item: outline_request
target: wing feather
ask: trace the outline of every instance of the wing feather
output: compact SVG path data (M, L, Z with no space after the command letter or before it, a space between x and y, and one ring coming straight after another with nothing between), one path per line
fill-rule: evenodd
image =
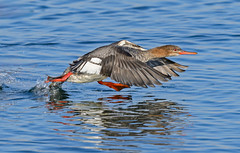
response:
M172 61L166 58L157 58L150 60L147 62L146 61L147 65L148 65L153 68L165 75L174 76L180 76L174 71L180 72L184 72L185 70L188 66L185 66Z
M154 84L161 85L161 83L157 80L166 81L172 78L169 77L171 76L165 75L163 74L149 66L145 63L124 54L118 53L116 53L116 54L108 56L107 58L103 59L102 64L102 69L100 73L105 75L118 82L122 83L122 84L139 86L147 88L145 87L149 86L154 87ZM112 69L109 72L108 69Z

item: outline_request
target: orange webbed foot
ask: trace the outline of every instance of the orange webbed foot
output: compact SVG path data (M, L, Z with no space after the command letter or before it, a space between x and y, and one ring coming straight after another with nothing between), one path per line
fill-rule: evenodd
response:
M99 84L105 85L117 91L119 91L125 88L130 88L130 86L119 83L115 83L109 82L98 81Z
M54 82L63 82L67 80L73 73L72 72L68 72L68 73L59 77L53 78L49 76L48 77L46 82L45 80L45 83Z

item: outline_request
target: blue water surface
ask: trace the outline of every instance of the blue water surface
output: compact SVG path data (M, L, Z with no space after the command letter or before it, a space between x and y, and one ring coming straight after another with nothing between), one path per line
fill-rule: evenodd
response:
M201 152L240 152L240 106L239 102L240 76L240 42L240 3L236 0L195 0L144 1L140 0L123 1L97 0L54 0L48 1L42 0L34 1L24 0L12 1L2 0L0 4L0 131L0 150L4 153L21 153L29 152L33 153L90 152L127 152L131 153L180 152L184 153ZM65 83L62 89L51 90L44 82L48 75L57 76L74 60L80 56L96 48L123 39L128 40L148 49L158 46L169 44L177 45L188 51L197 51L198 55L171 57L170 59L189 67L187 71L160 86L153 88L146 88L132 87L118 92L94 82L85 84Z

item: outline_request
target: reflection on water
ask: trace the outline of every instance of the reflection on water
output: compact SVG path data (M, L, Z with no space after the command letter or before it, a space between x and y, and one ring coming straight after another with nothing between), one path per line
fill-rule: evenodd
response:
M189 115L186 108L182 105L165 99L161 99L153 94L144 96L145 100L138 99L132 95L136 93L126 92L112 92L108 90L94 90L94 95L101 95L99 96L88 96L85 94L81 94L81 91L75 90L80 93L72 100L72 95L70 92L58 87L51 88L42 81L38 81L36 85L27 92L23 89L16 91L26 95L26 97L35 97L35 99L40 102L46 102L45 106L48 110L48 114L56 113L59 117L57 120L56 118L47 120L55 125L51 130L69 140L76 142L81 142L81 148L104 150L111 150L129 152L138 152L144 143L144 148L168 148L176 148L184 143L181 137L185 135L183 130L188 124L188 119ZM6 97L11 97L14 93L10 94L7 94ZM3 87L2 91L6 93L7 89Z
M61 115L63 121L50 121L61 125L59 129L53 129L58 132L58 134L65 136L70 140L83 142L92 144L84 147L88 148L93 148L101 150L108 150L133 151L140 148L142 144L149 145L158 145L161 147L172 145L173 146L180 145L183 143L179 137L185 135L183 131L184 127L186 127L188 123L188 119L189 115L185 107L175 102L168 101L164 99L157 99L154 97L149 97L149 100L135 102L131 95L114 95L106 97L96 98L96 101L80 101L76 103L62 99L56 101L56 96L53 102L50 95L50 102L47 102L47 107L50 111L54 110L63 109L64 111ZM61 89L60 91L67 95L67 93Z

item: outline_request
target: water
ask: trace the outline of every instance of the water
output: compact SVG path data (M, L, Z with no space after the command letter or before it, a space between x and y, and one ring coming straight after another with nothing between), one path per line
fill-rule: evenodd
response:
M45 152L49 153L70 152L177 152L240 152L240 119L239 91L240 87L239 67L240 52L239 48L240 32L240 15L239 11L240 3L235 0L193 1L188 0L182 1L177 0L165 1L109 1L105 0L79 1L70 0L53 1L30 1L26 0L10 1L2 0L0 6L0 121L0 148L1 152ZM49 89L47 85L43 83L48 75L55 76L60 75L67 66L79 56L96 48L123 39L128 40L147 48L168 44L178 45L182 48L189 51L198 51L198 55L181 56L171 59L189 67L181 76L155 88L141 88L135 87L117 92L96 83L81 84L67 83L60 89Z

